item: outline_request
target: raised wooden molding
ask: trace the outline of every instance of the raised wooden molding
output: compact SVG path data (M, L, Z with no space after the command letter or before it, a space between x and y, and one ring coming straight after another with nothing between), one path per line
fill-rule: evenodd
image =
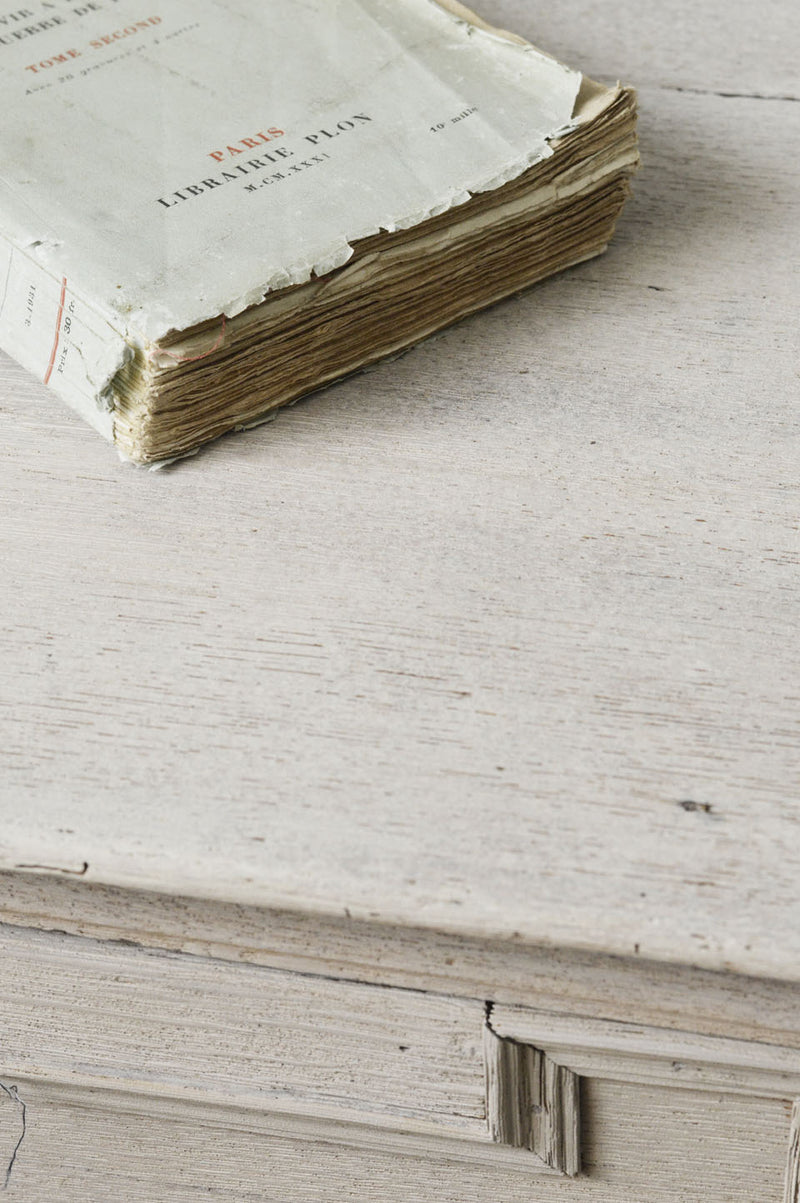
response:
M143 949L71 936L0 927L0 1010L4 1016L0 1100L0 1188L4 1169L19 1197L43 1199L62 1163L64 1141L76 1138L75 1110L80 1111L80 1156L93 1160L95 1174L116 1176L118 1160L128 1158L122 1193L132 1201L164 1197L158 1183L177 1158L187 1176L186 1203L203 1190L191 1176L199 1159L204 1174L217 1174L220 1197L231 1197L243 1172L257 1196L269 1147L280 1198L317 1198L309 1184L315 1172L335 1182L325 1198L342 1198L362 1163L372 1185L357 1192L394 1203L409 1199L406 1175L420 1174L417 1198L442 1181L449 1199L557 1202L565 1189L575 1192L575 1203L618 1203L635 1198L660 1203L695 1197L694 1184L707 1174L711 1199L731 1181L730 1203L780 1203L788 1173L788 1203L797 1203L797 1116L791 1167L787 1173L788 1100L798 1097L796 1050L518 1008L470 999ZM119 1178L113 1185L68 1196L73 1199L120 1197ZM141 1139L152 1154L131 1162L130 1145ZM641 1152L659 1145L652 1169Z
M12 1165L24 1133L25 1107L33 1086L97 1094L117 1089L128 1108L137 1097L150 1114L165 1100L177 1108L205 1108L205 1113L228 1112L222 1126L245 1121L277 1136L323 1141L352 1148L448 1161L527 1176L558 1178L558 1171L525 1149L492 1140L486 1118L485 1064L481 1040L486 1011L483 1001L161 952L0 925L0 1012L3 1016L3 1040L0 1052L0 1194L3 1168ZM86 1015L92 1015L92 1033L87 1036Z
M538 1048L494 1033L488 1013L484 1031L487 1115L490 1134L495 1142L532 1151L550 1167L570 1176L576 1176L580 1170L580 1098L579 1079L571 1070L557 1064Z
M549 1058L583 1078L606 1078L640 1084L698 1090L708 1090L786 1100L800 1095L800 1050L785 1046L707 1036L693 1032L552 1013L497 1004L492 1011L492 1028L498 1034L525 1044L534 1044Z
M137 944L145 948L178 951L230 961L482 999L554 1013L593 1017L598 1014L623 1022L800 1049L800 985L649 961L439 932L341 916L301 914L104 886L79 877L0 872L0 918L3 924Z
M784 1203L800 1203L800 1098L793 1105L791 1120L789 1150L787 1160Z

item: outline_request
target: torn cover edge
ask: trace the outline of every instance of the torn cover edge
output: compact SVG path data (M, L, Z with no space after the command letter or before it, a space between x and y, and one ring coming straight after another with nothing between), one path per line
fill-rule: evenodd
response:
M74 292L53 261L60 244L29 238L24 246L13 243L0 232L0 346L47 385L110 442L114 442L113 398L115 377L139 350L148 356L159 339L177 328L167 327L155 338L146 338L132 326L120 330L118 315ZM369 235L363 233L332 245L318 261L292 264L276 277L226 304L220 313L231 318L263 302L273 292L328 275L348 262L361 239ZM407 215L393 224L396 229L410 228L468 201L474 194L498 189L553 153L550 144L576 127L583 80L576 71L579 82L571 120L548 136L544 143L514 160L503 172L468 191L461 191L423 212ZM430 0L431 4L448 14L456 24L469 24L491 38L510 42L550 58L522 37L490 25L456 0ZM33 287L36 291L37 321L30 322L25 297ZM217 311L193 322L192 326L219 315Z

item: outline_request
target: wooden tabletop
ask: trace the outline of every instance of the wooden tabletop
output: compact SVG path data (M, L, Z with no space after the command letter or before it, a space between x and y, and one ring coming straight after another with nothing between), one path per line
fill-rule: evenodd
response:
M485 0L482 13L595 76L639 85L644 167L609 254L477 316L401 358L318 394L256 431L227 438L174 468L154 473L119 464L114 452L23 370L2 359L2 671L0 678L0 869L78 874L91 881L528 940L800 980L800 656L798 652L798 135L796 64L800 10L787 0L763 0L755 23L741 1L541 5Z

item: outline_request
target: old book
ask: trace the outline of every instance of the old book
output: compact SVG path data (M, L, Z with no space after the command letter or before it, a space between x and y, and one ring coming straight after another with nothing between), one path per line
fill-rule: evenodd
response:
M3 123L0 192L0 343L137 463L153 463L190 453L212 437L265 420L277 407L379 358L401 350L470 312L604 250L637 165L634 94L626 87L602 88L511 34L493 29L453 0L269 0L178 0L148 16L134 0L98 0L78 6L38 1L0 18Z

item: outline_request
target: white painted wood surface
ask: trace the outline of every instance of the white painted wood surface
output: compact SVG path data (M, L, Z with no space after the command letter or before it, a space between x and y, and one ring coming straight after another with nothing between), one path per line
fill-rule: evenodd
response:
M580 1144L582 1174L570 1182L570 1197L588 1203L684 1203L701 1198L718 1203L780 1203L790 1145L791 1097L774 1048L649 1029L621 1042L619 1025L505 1007L484 1008L482 1001L279 971L0 925L0 1009L4 1021L0 1073L0 1172L7 1166L10 1197L40 1203L82 1188L82 1199L183 1198L182 1189L202 1175L210 1193L222 1189L236 1150L239 1178L229 1197L318 1200L339 1195L401 1203L419 1176L468 1200L535 1199L545 1203L565 1198L567 1180L528 1150L505 1142L530 1140L541 1156L574 1173ZM709 1079L665 1080L662 1061L673 1054L707 1066ZM554 1061L528 1048L516 1067L496 1049L531 1037L559 1054ZM560 1058L583 1058L579 1081ZM738 1071L740 1082L713 1078L714 1069ZM158 1149L149 1142L157 1124L163 1135ZM640 1080L627 1076L638 1058ZM488 1068L485 1095L481 1058ZM511 1040L494 1033L495 1021Z
M787 1159L784 1198L784 1203L797 1203L800 1198L800 1100L797 1100L792 1108L791 1121L791 1132Z
M227 963L0 927L0 1010L4 1017L0 1072L3 1081L23 1077L103 1089L118 1088L134 1092L348 1123L366 1123L374 1128L491 1144L486 1121L483 1051L483 1002Z
M482 0L479 11L493 24L515 30L563 60L596 77L611 80L623 78L641 88L684 89L702 94L726 93L749 97L798 97L797 55L800 44L800 10L789 0L765 0L756 13L741 0L724 4L718 0L695 6L690 0L668 0L664 3L643 5L634 0L619 0L599 6L591 0L573 0L557 5L534 4L529 0Z
M584 1078L608 1078L616 1080L788 1100L800 1094L800 1050L762 1043L704 1036L690 1031L672 1031L661 1028L565 1015L555 1015L524 1008L499 1006L492 1009L492 1029L500 1035L527 1044L535 1044L549 1059Z
M101 940L119 939L150 949L177 950L227 961L449 994L589 1018L597 1017L674 1031L800 1049L800 1009L797 984L630 958L434 932L423 928L354 920L345 916L323 917L121 889L88 883L84 879L8 872L0 875L4 921L17 926L87 936Z
M784 99L794 72L795 6L764 4L753 32L743 5L588 6L578 0L536 14L518 0L494 0L484 12L599 76L620 75L641 87L644 169L610 255L463 324L413 353L306 401L267 428L227 440L173 470L151 475L116 464L103 443L10 361L2 364L3 670L0 686L0 865L203 898L321 912L772 976L800 980L800 754L798 624L797 209L799 105Z
M317 1203L338 1203L348 1197L361 1203L416 1203L423 1198L450 1203L694 1203L701 1198L720 1203L781 1203L787 1117L784 1103L605 1082L590 1083L584 1097L595 1135L586 1149L587 1175L574 1179L558 1176L529 1178L513 1169L409 1155L379 1148L335 1146L310 1132L288 1131L278 1116L245 1113L232 1122L230 1110L70 1088L32 1081L19 1085L32 1119L13 1172L7 1196L10 1202L104 1203L109 1199L124 1199L126 1203L193 1203L197 1198L254 1203L282 1203L295 1199Z

